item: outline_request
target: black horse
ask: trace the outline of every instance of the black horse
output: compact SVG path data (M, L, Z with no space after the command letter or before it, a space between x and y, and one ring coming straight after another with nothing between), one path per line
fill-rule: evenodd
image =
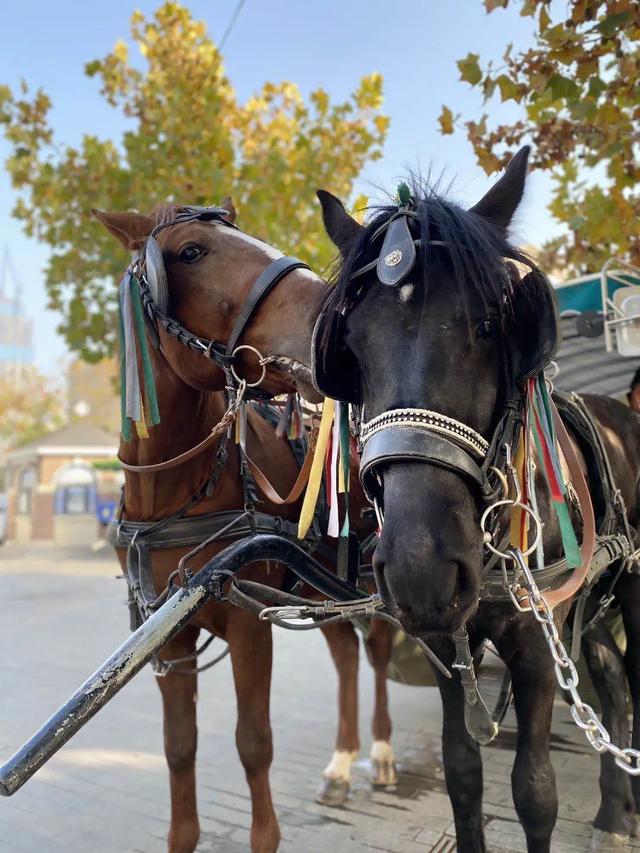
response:
M466 624L474 651L489 637L510 669L518 727L517 753L512 773L513 798L530 851L548 851L558 805L554 771L548 753L555 685L554 665L542 632L530 613L516 613L512 604L479 600L485 552L480 520L485 503L468 447L460 454L465 440L491 443L525 378L540 371L554 352L557 328L549 284L533 263L510 244L506 232L523 195L528 151L526 147L512 160L504 175L478 204L466 211L423 186L415 186L401 216L402 204L378 208L366 227L353 220L336 197L320 190L325 227L343 257L333 291L316 328L315 355L316 384L323 393L359 406L363 422L381 424L378 416L399 410L430 411L452 439L437 446L436 436L418 453L381 450L365 473L384 519L374 558L376 580L384 600L410 634L425 635L449 667L455 658L450 633ZM603 722L618 745L628 742L625 673L633 702L633 747L640 745L640 577L630 560L614 588L628 637L624 659L601 620L585 633L583 647L603 709ZM454 812L459 850L485 850L481 817L482 771L480 749L465 729L463 692L460 680L438 677L444 708L443 749L447 786ZM634 413L613 399L590 397L585 402L595 418L634 531L639 521L640 423ZM601 766L602 803L595 821L600 841L611 848L629 833L636 808L640 810L640 782L618 770L606 754ZM560 531L547 491L540 485L537 502L544 525L544 552L547 562L560 558L562 551ZM554 610L556 625L562 626L570 606L569 600ZM522 262L531 272L521 277Z

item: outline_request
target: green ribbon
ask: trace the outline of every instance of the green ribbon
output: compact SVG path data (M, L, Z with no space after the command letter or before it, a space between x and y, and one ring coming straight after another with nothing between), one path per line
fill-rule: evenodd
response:
M135 350L139 351L142 363L144 382L144 391L146 398L145 421L148 426L154 426L160 423L160 418L155 381L148 344L144 318L144 312L138 279L134 274L130 274L128 281L124 277L119 290L118 332L119 344L119 358L121 413L121 431L123 439L128 442L132 436L132 418L127 415L126 399L127 395L127 359L123 310L123 303L126 298L125 288L129 288L134 328L133 333L137 342Z
M534 405L538 414L543 434L539 433L536 419L531 417L531 426L538 457L545 474L552 497L552 504L559 524L564 552L569 568L579 568L582 564L582 558L574 528L565 499L567 489L563 476L558 452L558 448L548 392L544 376L540 375L537 380L534 393ZM553 473L557 481L562 498L558 500L553 498L553 491L548 472L543 447L543 442L547 447L549 458L554 469Z
M137 338L139 344L143 368L145 394L147 399L147 410L148 414L147 425L154 426L160 423L160 419L155 382L147 339L139 282L136 276L132 274L130 280L133 312Z

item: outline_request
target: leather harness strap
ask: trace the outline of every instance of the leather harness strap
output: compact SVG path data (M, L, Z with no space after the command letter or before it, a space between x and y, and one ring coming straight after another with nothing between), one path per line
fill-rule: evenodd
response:
M162 462L145 465L135 465L125 462L118 454L118 459L124 470L136 473L156 473L172 469L192 459L211 447L235 420L237 414L229 409L218 424L214 426L212 430L199 444L176 456Z
M581 548L581 566L575 569L561 586L544 594L548 605L552 608L571 597L578 591L585 581L592 562L596 539L595 518L590 493L581 464L572 441L557 410L556 406L552 402L552 412L557 439L568 466L572 483L578 497L582 511L583 523L583 534Z
M481 469L466 451L447 438L417 428L391 425L367 439L363 449L360 464L360 478L368 493L372 494L376 491L372 481L379 466L393 462L427 462L468 477L481 487L484 485L484 476Z
M227 346L227 352L233 354L240 338L253 313L260 303L287 274L295 269L311 269L308 265L296 258L284 256L272 263L259 275L245 301L233 327Z
M169 470L182 464L199 455L214 444L217 440L220 434L227 428L226 423L221 431L217 431L218 424L208 436L197 445L178 455L163 462L145 465L135 465L127 463L118 455L118 459L123 469L130 472L139 473L156 473Z
M310 437L308 450L295 482L286 497L282 498L259 466L245 452L245 457L257 485L270 502L277 505L287 505L296 502L301 496L307 484L312 465L316 434L315 429ZM223 418L206 438L196 446L173 458L162 462L149 465L132 465L120 459L123 469L136 473L157 473L171 469L192 459L213 445L217 440L219 436L235 418L235 416L225 424Z
M262 470L248 455L245 450L245 458L258 487L271 503L278 505L286 505L294 503L302 496L308 482L312 466L317 436L317 429L313 429L309 437L309 445L302 465L295 482L286 497L282 498Z

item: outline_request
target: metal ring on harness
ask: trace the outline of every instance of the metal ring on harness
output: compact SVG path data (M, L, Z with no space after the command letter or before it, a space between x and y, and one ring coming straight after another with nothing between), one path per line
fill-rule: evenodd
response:
M502 488L502 496L501 500L508 498L509 490L509 484L506 476L503 471L494 465L489 466L489 471L495 474Z
M521 553L524 557L528 556L536 550L540 542L542 533L542 525L539 518L533 509L520 501L509 500L505 499L496 502L486 508L480 519L480 526L484 535L484 544L491 552L502 558L513 560L513 556L508 552L501 551L492 545L491 541L493 534L489 533L485 528L486 521L490 513L500 506L510 506L515 509L518 508L526 512L534 522L535 526L535 535L532 543L526 550Z
M259 379L257 381L250 383L245 381L246 387L251 388L256 387L262 383L266 376L266 365L262 355L254 346L244 344L236 347L231 355L233 359L242 350L249 350L256 354L258 358L258 362L262 372ZM232 363L230 366L231 373L234 379L239 383L243 381L237 374Z

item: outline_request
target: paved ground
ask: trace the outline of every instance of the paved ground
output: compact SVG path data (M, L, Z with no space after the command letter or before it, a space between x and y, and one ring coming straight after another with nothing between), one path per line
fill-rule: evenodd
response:
M435 689L391 685L394 743L400 764L400 783L395 791L372 792L367 781L367 761L361 760L356 769L354 790L347 806L333 810L313 803L321 772L332 750L335 727L335 676L321 634L292 634L276 629L272 717L275 740L272 786L283 833L282 853L359 853L372 850L399 853L446 853L455 849L451 812L444 786L438 734L442 719ZM0 851L10 853L158 853L165 850L168 807L167 778L162 751L159 696L150 670L143 671L17 795L0 803ZM55 559L45 550L17 551L5 546L0 552L2 687L0 694L0 758L7 758L118 644L128 631L124 581L115 579L119 569L111 556ZM242 769L232 743L235 718L229 659L202 677L199 704L199 797L202 831L200 853L237 853L248 849L249 802ZM559 780L561 811L554 840L555 851L587 850L598 799L598 761L571 725L562 703L557 704L554 727L554 762ZM514 740L513 719L509 716L496 743L485 751L485 811L488 843L491 850L525 850L524 839L512 809L509 779ZM372 692L372 676L366 664L362 669L361 714L365 757Z

